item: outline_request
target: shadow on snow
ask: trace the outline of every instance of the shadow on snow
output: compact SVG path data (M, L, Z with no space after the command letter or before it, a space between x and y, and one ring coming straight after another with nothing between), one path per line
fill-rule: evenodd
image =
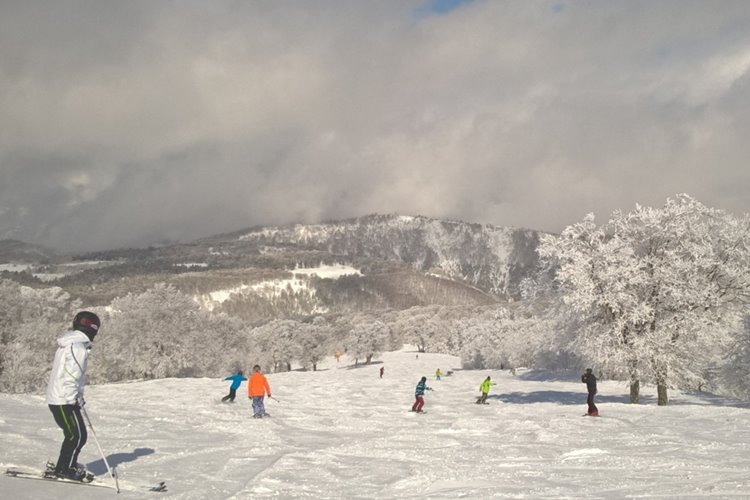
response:
M555 403L565 405L586 405L587 394L585 392L549 391L537 391L525 393L517 392L496 395L492 395L487 399L495 399L506 403L523 404L546 403ZM597 403L629 403L629 395L609 395L597 394L595 401ZM647 396L641 396L641 404L655 403L657 399Z
M156 451L151 448L136 448L132 453L118 453L110 454L107 458L109 465L113 468L123 463L135 461L140 457L152 454ZM102 458L86 465L88 470L95 475L99 475L107 473L107 468Z

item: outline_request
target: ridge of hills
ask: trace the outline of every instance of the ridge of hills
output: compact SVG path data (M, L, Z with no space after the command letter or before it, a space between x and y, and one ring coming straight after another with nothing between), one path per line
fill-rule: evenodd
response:
M168 283L193 296L209 308L225 307L235 313L254 307L268 310L267 315L289 316L334 311L355 311L392 308L401 309L424 305L484 305L518 298L520 281L537 270L538 231L415 216L373 214L355 218L311 224L292 224L280 226L258 226L203 238L190 242L139 248L116 249L64 257L38 246L10 240L0 241L0 276L32 286L59 286L89 305L105 305L118 296L143 291L158 282ZM219 292L224 299L216 304Z

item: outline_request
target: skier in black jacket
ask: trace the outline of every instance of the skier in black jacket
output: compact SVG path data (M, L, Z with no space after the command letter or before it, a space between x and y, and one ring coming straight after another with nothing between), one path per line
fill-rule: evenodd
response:
M594 402L594 397L597 392L597 379L593 374L591 368L587 368L585 373L581 377L582 382L586 384L588 392L587 402L588 406L588 410L586 415L591 416L599 416L597 407Z

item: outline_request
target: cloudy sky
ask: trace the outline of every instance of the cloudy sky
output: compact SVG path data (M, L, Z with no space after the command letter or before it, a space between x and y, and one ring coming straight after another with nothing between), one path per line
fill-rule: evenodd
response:
M750 211L750 8L746 0L607 1L395 0L134 1L0 0L0 236L48 245L61 251L140 246L171 240L187 240L255 225L328 220L374 213L396 213L558 231L592 211L603 221L614 209L663 204L666 198L685 191L704 203L740 215Z

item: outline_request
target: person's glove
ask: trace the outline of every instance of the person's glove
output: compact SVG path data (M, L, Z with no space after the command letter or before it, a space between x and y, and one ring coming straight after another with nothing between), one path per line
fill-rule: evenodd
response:
M82 409L85 405L85 401L83 397L81 396L77 398L75 406L80 409L81 407Z

